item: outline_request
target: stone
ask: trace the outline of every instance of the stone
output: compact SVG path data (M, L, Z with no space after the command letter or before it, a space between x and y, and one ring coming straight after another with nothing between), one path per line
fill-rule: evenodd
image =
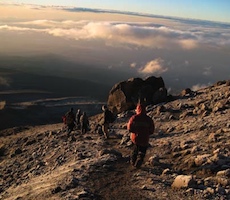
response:
M205 193L214 194L215 192L216 191L212 188L211 187L207 187L204 192Z
M136 105L139 101L143 102L144 101L146 105L152 104L156 104L167 100L167 90L165 89L165 85L163 80L160 76L159 78L153 76L144 80L140 78L134 78L123 81L113 86L109 93L108 99L107 102L108 108L115 113L121 113L122 111L126 111L130 109L134 109Z
M219 86L227 83L226 82L225 80L224 80L222 81L218 81L212 86L216 86L214 87Z
M223 186L225 186L229 185L230 182L228 178L221 177L217 177L216 179L217 183Z
M90 196L89 195L88 191L84 190L81 191L77 193L79 199L86 197Z
M214 133L210 133L210 135L208 137L208 142L216 142L219 136L218 134Z
M226 82L226 86L230 86L230 80L227 80Z
M208 110L208 106L204 103L200 104L200 108L203 112L204 111Z
M144 185L140 188L143 190L147 190L147 186L145 185Z
M162 112L166 112L168 110L164 107L166 106L160 105L162 106L158 106L156 110L157 114L160 114Z
M52 190L52 194L55 194L63 190L62 189L60 186L58 186Z
M151 156L149 159L149 163L151 166L155 166L159 165L159 156L155 155L156 156Z
M182 96L190 95L192 92L193 91L189 88L185 88L187 89L182 90L180 94Z
M229 177L230 177L230 169L228 169L226 170L218 171L216 175L218 176Z
M174 180L174 182L172 184L172 188L192 188L194 187L196 182L195 181L192 175L178 175Z
M159 88L156 92L153 93L152 100L152 104L157 104L163 102L167 100L167 89L164 87Z
M197 155L194 160L195 164L197 165L195 166L200 166L207 162L207 160L212 156L209 154L205 154L203 155Z
M219 186L216 188L216 192L222 195L226 194L225 189L223 187Z
M171 170L168 168L164 170L163 169L162 175L167 175L172 174Z

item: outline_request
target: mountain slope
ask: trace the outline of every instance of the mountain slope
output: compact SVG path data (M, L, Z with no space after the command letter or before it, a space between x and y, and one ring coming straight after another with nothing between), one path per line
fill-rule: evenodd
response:
M148 106L148 115L154 119L156 127L155 133L150 137L150 145L146 156L144 165L138 170L131 167L129 163L129 155L131 151L131 145L126 127L127 121L134 111L128 111L119 115L111 130L111 139L105 141L102 136L98 135L94 129L103 115L96 115L90 118L91 131L83 136L76 129L68 139L62 124L48 124L44 126L14 128L1 131L0 164L0 173L2 180L0 188L0 199L108 199L172 199L203 199L230 199L229 179L230 173L230 125L229 121L230 111L230 88L228 83L220 82L219 84L209 87L179 98L173 101L154 106ZM172 185L180 175L192 177L194 181L193 185L188 185L184 188L173 189Z

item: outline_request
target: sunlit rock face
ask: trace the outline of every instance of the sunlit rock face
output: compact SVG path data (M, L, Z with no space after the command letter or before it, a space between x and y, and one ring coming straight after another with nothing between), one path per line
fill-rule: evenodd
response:
M156 77L152 76L144 80L140 78L132 78L125 81L120 82L115 85L114 85L109 94L108 101L108 107L113 111L117 113L131 109L133 109L139 101L144 102L148 105L151 104L156 104L166 100L167 98L167 91L163 80L162 77Z

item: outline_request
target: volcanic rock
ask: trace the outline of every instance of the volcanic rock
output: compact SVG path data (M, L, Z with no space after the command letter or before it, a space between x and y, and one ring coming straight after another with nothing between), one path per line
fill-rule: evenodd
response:
M136 104L140 101L146 103L146 105L152 104L156 104L167 100L167 91L163 80L162 77L155 77L153 76L143 80L140 78L133 78L126 81L123 81L113 86L109 93L108 100L107 104L108 104L109 109L113 111L114 113L118 113L135 108Z

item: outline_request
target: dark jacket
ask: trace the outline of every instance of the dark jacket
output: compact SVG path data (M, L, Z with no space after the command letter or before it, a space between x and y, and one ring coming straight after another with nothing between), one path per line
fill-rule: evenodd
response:
M111 115L111 111L110 111L107 109L106 109L103 114L104 115L103 118L103 124L109 124L111 120L110 121Z
M75 116L73 112L73 110L68 111L65 115L66 119L66 123L67 125L71 125L75 123Z
M127 125L127 129L131 132L131 136L130 137L133 143L142 146L148 146L149 141L149 137L152 133L153 134L155 128L153 120L148 116L147 115L145 110L145 106L141 105L137 105L136 111L136 115L132 116L129 121Z
M82 126L87 127L89 125L89 121L87 115L84 113L83 113L80 118L80 122Z

